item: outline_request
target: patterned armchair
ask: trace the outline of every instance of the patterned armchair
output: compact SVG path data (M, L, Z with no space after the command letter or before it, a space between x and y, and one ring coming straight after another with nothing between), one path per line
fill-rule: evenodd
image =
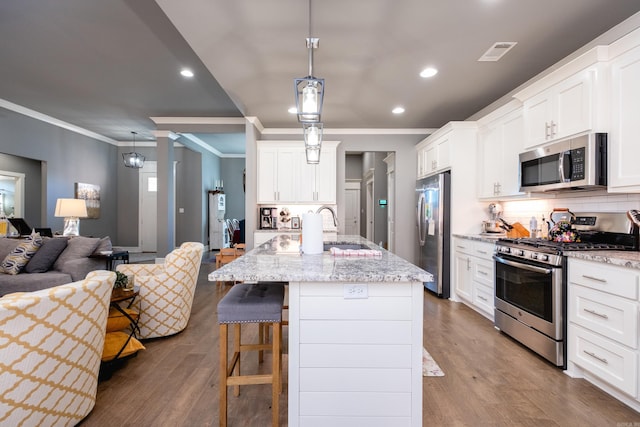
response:
M189 320L204 247L202 243L192 242L186 242L166 256L163 264L121 264L117 266L117 271L134 276L134 283L139 289L140 316L138 325L140 329L138 337L142 339L161 337L175 334L181 331L186 327Z
M38 291L12 294L0 298L0 425L41 425L74 426L94 408L111 293L116 275L107 271L93 271L83 280Z

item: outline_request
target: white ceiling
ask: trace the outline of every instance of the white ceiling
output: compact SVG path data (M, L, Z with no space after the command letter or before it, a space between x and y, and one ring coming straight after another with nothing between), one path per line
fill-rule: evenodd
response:
M137 131L141 139L150 138L155 125L148 117L256 117L268 128L298 128L297 119L286 111L293 103L293 78L307 76L309 56L304 42L309 33L308 0L47 0L4 0L0 1L0 98L119 141L131 140L131 131ZM320 47L314 54L314 74L327 80L323 119L326 128L437 128L451 120L464 120L640 10L639 0L314 0L312 12L312 35L320 38ZM516 41L517 45L499 62L476 61L494 42ZM430 64L440 70L432 80L421 79L417 73ZM189 81L177 75L183 65L192 68L197 76ZM404 106L407 113L396 117L389 111L398 104ZM213 136L211 144L222 146L224 138ZM239 150L234 144L221 150ZM199 135L203 141L211 136Z

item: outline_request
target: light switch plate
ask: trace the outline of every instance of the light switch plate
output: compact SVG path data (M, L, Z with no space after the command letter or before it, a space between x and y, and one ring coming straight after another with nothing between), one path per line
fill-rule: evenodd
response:
M344 299L364 299L368 298L368 288L367 284L344 284Z

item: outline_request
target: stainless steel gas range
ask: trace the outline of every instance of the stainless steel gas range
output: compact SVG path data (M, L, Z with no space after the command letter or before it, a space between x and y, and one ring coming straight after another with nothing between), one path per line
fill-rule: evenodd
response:
M526 238L515 239L505 238L497 240L495 256L495 327L528 347L557 366L566 368L566 322L567 300L566 265L565 251L601 250L638 250L638 236L637 229L631 229L625 214L596 213L576 215L574 227L580 238L580 242L557 242L544 239Z

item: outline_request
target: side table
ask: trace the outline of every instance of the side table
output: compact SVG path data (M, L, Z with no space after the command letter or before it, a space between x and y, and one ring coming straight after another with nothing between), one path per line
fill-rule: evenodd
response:
M129 263L129 251L116 251L118 252L110 251L105 251L104 253L96 254L90 256L91 258L95 258L104 259L106 263L106 270L112 271L114 266L114 261L121 261L127 264Z
M116 288L112 292L110 303L110 310L109 317L107 321L107 330L105 340L105 346L103 352L100 379L108 379L114 370L119 366L118 363L136 355L138 350L144 349L144 346L137 340L136 335L139 331L138 321L139 319L139 312L132 307L139 294L138 289L128 290L120 288Z

